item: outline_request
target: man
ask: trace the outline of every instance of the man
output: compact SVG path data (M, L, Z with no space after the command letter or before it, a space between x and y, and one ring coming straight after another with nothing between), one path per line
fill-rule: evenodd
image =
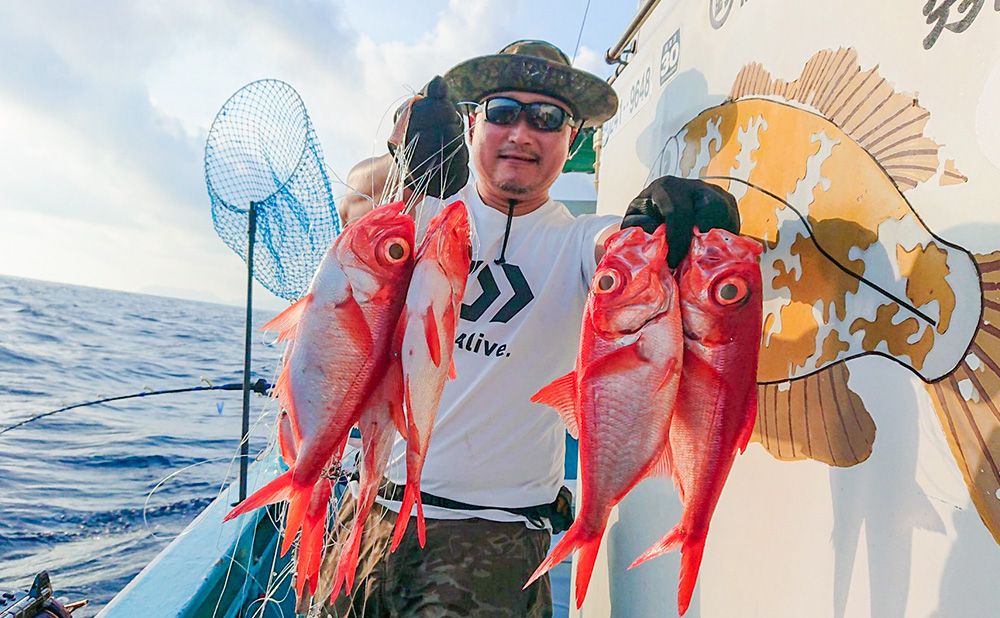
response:
M686 251L693 226L739 228L735 202L725 191L698 181L669 178L656 180L631 203L625 217L587 215L574 218L563 205L551 199L548 191L562 170L572 141L583 127L601 125L617 111L617 98L611 86L594 75L572 68L568 57L549 43L519 40L494 55L467 60L429 83L424 95L403 111L399 145L411 152L410 186L427 195L416 217L424 223L442 203L462 199L469 209L473 232L473 263L457 333L455 359L457 378L446 384L422 476L428 544L420 549L412 526L395 554L386 550L405 481L405 442L398 438L387 475L390 482L365 531L353 603L341 599L331 611L336 615L451 616L551 616L551 592L547 576L522 592L521 587L546 554L551 536L546 522L555 518L563 478L564 428L556 413L528 401L536 391L573 367L587 290L606 238L621 226L639 225L651 232L666 222L671 248L668 260L675 267ZM388 155L356 165L347 182L358 189L379 197L394 160ZM357 196L343 201L340 211L347 224L371 208L371 200ZM475 103L466 143L454 100ZM341 523L349 523L353 505L349 498L338 517ZM477 175L469 181L469 158ZM329 565L324 565L323 579L330 578Z

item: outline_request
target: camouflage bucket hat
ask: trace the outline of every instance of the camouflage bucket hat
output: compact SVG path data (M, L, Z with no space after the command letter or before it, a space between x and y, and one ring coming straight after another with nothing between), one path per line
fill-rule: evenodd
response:
M584 119L584 126L591 127L598 126L613 116L618 106L617 94L609 84L595 75L572 67L569 58L555 46L544 41L522 40L507 45L497 54L474 58L458 64L444 75L452 97L459 101L480 101L491 93L514 90L544 94L559 99L568 105L577 119Z

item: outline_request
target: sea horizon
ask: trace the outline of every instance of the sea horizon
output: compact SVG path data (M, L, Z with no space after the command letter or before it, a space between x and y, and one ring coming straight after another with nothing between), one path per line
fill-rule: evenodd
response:
M79 408L37 420L0 436L0 591L25 591L36 573L48 570L56 596L74 600L88 597L92 604L73 615L84 618L97 612L211 502L236 475L242 404L240 391L206 391L194 393L145 397ZM104 397L211 384L242 382L245 310L239 306L0 275L0 430L43 412ZM254 311L252 378L273 382L283 344L276 344L273 334L259 331L270 310ZM265 448L273 433L274 400L255 395L251 398L252 456Z

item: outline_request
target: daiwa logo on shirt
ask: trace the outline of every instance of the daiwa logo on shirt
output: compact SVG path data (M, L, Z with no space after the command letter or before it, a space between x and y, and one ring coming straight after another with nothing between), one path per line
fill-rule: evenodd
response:
M463 321L476 322L484 318L493 323L507 323L518 314L534 299L534 295L520 268L516 265L508 263L497 264L491 261L473 261L470 266L470 276L478 271L475 278L481 290L478 296L470 303L462 303L460 316ZM489 357L501 358L510 356L506 343L490 341L484 333L468 332L459 332L456 338L455 345L460 349Z
M509 263L495 264L491 262L472 261L469 274L484 266L478 273L476 278L482 290L480 295L470 304L462 304L460 316L464 320L474 322L479 321L497 302L502 302L501 306L490 315L489 322L506 323L526 307L535 297L519 266ZM497 266L508 285L508 289L502 291L493 272Z

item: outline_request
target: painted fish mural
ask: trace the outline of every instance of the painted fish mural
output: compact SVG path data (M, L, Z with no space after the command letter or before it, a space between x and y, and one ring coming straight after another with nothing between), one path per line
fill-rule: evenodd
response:
M780 460L814 459L835 466L854 466L871 455L876 427L861 399L848 387L849 359L876 354L906 367L922 380L982 520L1000 544L1000 410L992 397L1000 388L1000 252L979 256L937 236L912 208L904 193L933 179L943 186L967 182L953 160L941 161L940 146L923 132L931 115L913 96L899 92L874 68L862 71L855 49L823 50L808 60L797 80L776 79L758 63L747 64L736 76L729 101L700 113L669 139L651 174L700 178L724 187L738 199L745 234L763 242L764 318L758 374L759 411L753 438Z

